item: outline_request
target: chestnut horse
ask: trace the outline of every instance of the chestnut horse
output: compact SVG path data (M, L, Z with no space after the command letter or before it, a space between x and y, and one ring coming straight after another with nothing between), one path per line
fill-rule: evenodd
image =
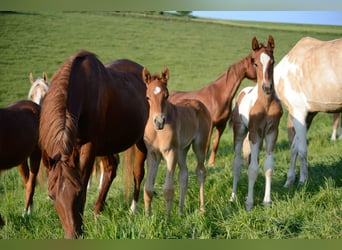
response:
M220 140L231 114L231 107L232 101L243 79L247 78L256 82L256 72L251 61L253 52L232 65L214 81L198 90L189 92L177 91L170 94L169 102L176 102L182 99L196 99L204 103L211 115L212 123L212 127L216 128L212 145L212 148L208 162L209 167L215 164L214 163Z
M41 157L41 151L38 145L40 106L31 101L25 100L14 102L6 108L0 108L0 170L5 170L17 166L19 167L20 174L22 175L26 192L25 211L26 214L31 214L33 206L33 198L35 189L36 179L39 169ZM28 158L30 162L30 169L28 165Z
M143 143L143 135L149 111L149 107L146 97L146 86L142 79L141 74L143 67L137 63L127 60L120 60L104 65L98 59L93 53L86 51L80 51L68 59L58 70L52 78L50 88L42 106L40 125L40 141L43 152L43 157L49 169L48 186L48 194L52 198L64 230L66 238L76 238L82 234L82 219L86 197L87 185L96 156L102 156L113 169L111 178L115 177L116 169L114 154L118 153L134 145Z
M164 196L166 203L166 212L169 217L174 195L174 187L173 182L176 165L178 163L180 169L178 178L179 178L180 189L179 212L183 212L185 197L188 185L188 170L186 162L187 153L191 145L197 159L196 175L199 184L200 196L200 210L204 211L205 204L204 197L204 184L206 176L205 161L206 155L209 145L209 137L211 129L211 120L210 115L204 104L196 100L183 100L176 104L172 104L167 100L169 95L167 87L167 82L169 78L169 72L167 68L164 68L160 76L156 74L151 75L145 67L143 73L143 78L147 86L147 90L146 95L150 105L150 114L146 125L144 137L145 144L147 148L147 174L144 191L145 210L150 216L151 212L151 203L154 191L154 184L160 162L163 156L167 165L164 189Z
M265 194L263 202L265 205L271 203L271 180L274 167L274 147L277 140L279 123L283 112L280 101L276 96L274 87L273 74L274 59L273 52L275 45L273 37L269 35L267 46L259 45L256 39L253 42L252 47L255 52L252 58L252 60L257 72L257 85L254 87L246 87L240 92L237 98L237 102L234 108L231 122L233 127L234 136L233 185L231 201L235 199L238 179L240 174L242 162L241 156L243 143L246 136L248 133L249 147L249 153L248 179L248 196L246 202L246 209L251 210L254 204L253 193L254 185L258 174L259 166L259 155L262 148L263 140L265 140L266 152L266 157L264 165L264 169L266 182L265 189Z
M42 104L49 89L50 84L48 80L47 72L43 72L42 77L37 77L35 80L32 73L30 73L29 77L31 85L28 95L28 98L39 105L43 105ZM101 190L102 185L104 177L105 166L103 162L101 161L100 160L99 165L101 174L98 189ZM91 175L90 177L87 188L89 189L91 185L92 179ZM97 164L94 165L93 175L97 174L96 173L96 170ZM115 158L118 163L119 161L119 156L115 154ZM96 214L100 211L96 210L95 212Z
M301 39L281 60L274 70L274 77L276 93L289 112L288 123L289 138L291 143L291 160L286 182L284 186L289 187L295 180L295 168L297 156L299 156L300 164L300 173L299 184L303 184L308 179L307 158L307 140L306 135L308 130L315 115L319 112L330 112L334 113L342 111L342 97L341 93L342 83L342 39L338 39L329 41L323 41L313 38L307 37Z

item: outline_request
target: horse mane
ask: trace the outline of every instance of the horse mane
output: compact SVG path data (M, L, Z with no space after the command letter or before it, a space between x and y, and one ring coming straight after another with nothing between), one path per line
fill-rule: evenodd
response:
M68 104L68 91L69 85L74 84L72 80L74 72L78 66L79 68L82 61L86 58L94 59L97 60L96 56L90 52L82 50L69 58L52 77L50 89L42 106L40 129L40 137L39 142L45 152L54 160L59 160L62 156L69 157L72 153L77 134L77 123L78 117L71 113L67 106ZM52 114L54 114L54 119L50 118Z

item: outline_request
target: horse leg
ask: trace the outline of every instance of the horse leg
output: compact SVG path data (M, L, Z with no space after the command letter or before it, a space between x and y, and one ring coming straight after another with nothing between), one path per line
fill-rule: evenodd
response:
M147 150L145 145L143 141L142 141L136 145L135 144L136 160L135 166L133 170L134 182L134 189L133 200L130 208L133 213L135 214L137 210L137 206L139 198L140 189L142 181L144 177L145 171L144 165L146 158L147 154Z
M339 113L333 113L333 122L332 131L331 140L334 141L336 140L336 136L337 130L339 123Z
M212 145L212 148L208 163L209 166L213 166L215 161L216 155L218 148L220 140L221 137L223 133L226 126L226 122L223 123L216 126L216 129L214 133L214 137Z
M295 128L296 134L291 146L291 160L286 182L284 186L286 188L290 186L295 180L295 169L297 156L299 156L300 160L300 184L304 183L307 178L307 146L306 135L307 131L306 118L305 119L301 119L301 121L295 118L293 118L293 123Z
M103 185L101 185L101 187L99 195L95 203L94 208L95 215L99 214L103 209L108 192L111 185L116 176L117 171L117 167L119 163L119 157L118 153L113 155L109 155L105 157L101 157L100 159L100 163L103 169Z
M178 158L177 153L173 151L175 150L171 150L166 153L168 154L164 154L164 158L166 162L167 166L165 181L163 195L164 193L164 197L166 204L166 212L168 218L170 216L172 204L174 196L174 182L173 184L174 178L174 173L176 165L176 159Z
M273 153L274 148L278 135L278 129L277 129L271 133L269 133L265 135L266 147L266 158L264 164L265 184L265 193L263 201L264 206L270 205L272 203L271 194L271 185L272 177L274 169L274 151Z
M35 190L36 180L39 171L41 158L41 150L37 147L34 151L30 156L30 170L28 179L25 186L26 190L26 195L25 214L31 215L30 214L32 213L33 209L33 198Z
M185 201L185 198L188 186L188 170L186 162L186 156L189 149L189 147L183 151L179 152L178 163L178 164L180 168L178 177L180 188L180 192L179 209L179 213L182 214L183 212L184 205Z
M246 137L247 131L243 124L239 122L240 123L235 123L233 127L234 135L234 158L232 167L233 173L233 181L232 194L230 200L232 202L236 200L237 185L240 175L242 163L242 149L244 138Z
M79 151L79 165L80 173L82 184L82 196L81 213L83 216L84 206L86 201L86 197L87 187L91 173L92 172L95 160L95 153L94 148L92 143L83 144Z
M154 186L155 180L160 162L161 161L161 157L160 153L154 152L148 152L147 157L147 176L144 188L144 195L145 211L148 216L151 216L152 213L151 204L153 198L154 190Z
M195 154L197 159L197 163L196 170L197 181L199 185L200 197L200 210L201 212L205 212L205 200L204 185L206 177L205 159L206 153L205 145L205 141L198 143L193 144L193 150Z
M261 142L262 142L260 137L254 138L256 139L251 139L251 134L250 132L250 136L251 156L251 160L250 164L248 168L248 194L246 202L246 207L247 211L249 211L253 208L254 202L253 196L254 194L254 185L257 178L259 166L259 158L260 146Z

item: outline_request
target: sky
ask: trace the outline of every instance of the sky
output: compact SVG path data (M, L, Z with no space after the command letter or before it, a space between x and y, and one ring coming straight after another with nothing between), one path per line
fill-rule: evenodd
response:
M192 15L200 17L212 18L232 20L252 21L271 22L289 23L304 24L310 24L333 25L337 25L342 26L342 11L193 11Z

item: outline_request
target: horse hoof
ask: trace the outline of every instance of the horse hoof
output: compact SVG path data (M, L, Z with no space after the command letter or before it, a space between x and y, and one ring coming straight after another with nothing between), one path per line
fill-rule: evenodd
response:
M235 202L236 200L236 195L234 194L233 193L229 201L231 202Z
M272 201L267 201L269 202L263 202L263 206L266 208L268 208L272 206Z
M247 211L251 211L253 207L253 203L249 203L245 202L247 203L244 205L246 205L246 209Z

